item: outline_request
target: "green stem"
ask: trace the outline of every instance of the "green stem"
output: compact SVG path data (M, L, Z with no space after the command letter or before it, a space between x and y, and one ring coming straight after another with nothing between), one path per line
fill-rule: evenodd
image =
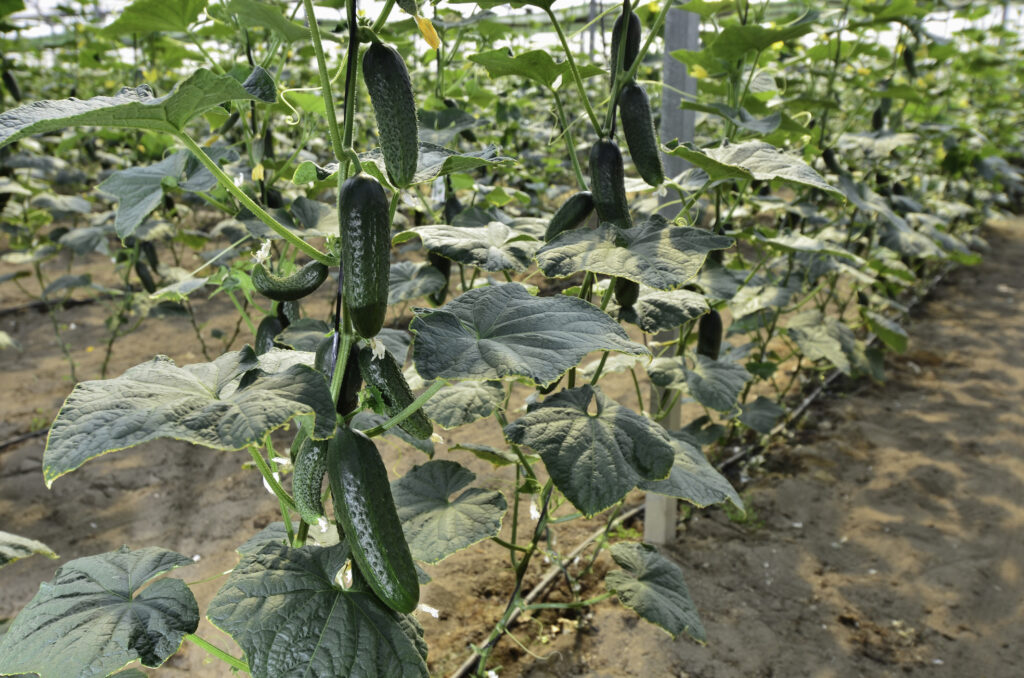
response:
M349 42L346 60L345 96L344 101L345 112L342 145L346 150L352 147L354 123L355 95L358 75L357 70L359 47L356 4L356 0L347 0L346 5L349 24ZM343 181L349 177L349 158L339 156L340 169L339 186L339 194ZM357 174L361 168L357 161L355 168ZM391 11L385 6L386 11Z
M550 19L563 48L574 81L592 125L596 133L600 136L602 128L597 116L592 107L579 71L574 59L572 50L569 45L566 37L556 16L550 6L545 10Z
M247 209L272 230L286 241L315 260L327 265L331 265L335 263L331 258L303 240L291 232L250 198L205 152L186 132L179 132L176 136L197 159L211 172L221 185Z
M274 477L272 471L258 448L251 444L248 449L259 471L270 487L272 491L288 511L293 512L297 512L293 499L285 491Z
M381 12L371 28L374 33L378 33L384 25L395 4L395 0L386 0L384 7L382 8Z
M526 552L528 549L522 546L508 542L497 537L491 537L491 541L492 541L505 548L511 550Z
M551 90L556 106L556 110L565 141L566 147L572 163L580 189L585 191L588 187L579 162L578 156L572 136L569 132L569 128L563 105L557 92L553 89Z
M440 380L436 380L431 386L418 397L408 406L396 415L384 423L363 432L367 437L375 437L396 426L404 421L418 410L435 394L446 385L444 381Z
M518 457L519 461L528 477L537 481L537 476L519 446L513 443L509 442L509 446ZM499 410L495 410L494 415L503 431L508 426L508 422L503 412Z
M233 669L249 673L249 666L242 660L236 658L200 637L191 633L185 635L185 639L200 647L209 654L221 660L233 668Z
M230 299L251 332L254 338L257 334L257 327L254 325L250 316L245 310L234 294L235 293L229 291L227 294Z
M309 27L318 68L328 125L330 138L335 156L341 161L343 150L339 129L337 121L330 77L326 64L318 23L316 19L312 0L303 0L304 8Z
M597 604L615 595L609 591L586 600L561 603L539 603L521 606L521 609L525 611L545 609L567 609L587 607Z

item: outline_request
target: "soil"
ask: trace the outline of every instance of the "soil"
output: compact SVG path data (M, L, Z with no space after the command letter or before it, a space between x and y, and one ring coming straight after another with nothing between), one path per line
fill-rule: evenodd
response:
M906 322L911 338L909 352L889 358L887 383L852 382L825 398L787 439L744 470L746 518L717 509L685 514L675 543L662 548L681 566L707 629L708 646L671 637L609 600L580 615L550 613L519 623L511 631L539 660L505 638L494 658L502 676L798 677L911 676L1011 678L1024 670L1024 415L1024 222L991 226L985 234L993 247L981 265L949 275ZM62 561L119 547L160 545L193 557L196 563L175 573L194 585L202 610L237 559L233 549L275 517L279 509L241 453L218 452L171 441L158 441L91 461L47 490L39 470L45 438L39 436L0 450L0 529L42 540L61 554L60 562L31 557L0 570L0 619L14 616ZM502 610L512 579L504 550L486 542L426 569L435 580L422 591L423 602L439 611L439 619L418 612L426 630L432 675L448 675L466 658L469 643L480 643ZM0 317L0 328L12 335L22 348L0 352L5 397L0 404L0 443L51 421L72 385L47 315L23 312ZM181 364L203 361L191 324L180 318L152 319L115 346L111 375L163 352ZM83 379L98 379L107 310L97 303L60 311ZM158 675L222 677L230 672L188 645ZM514 475L441 445L437 457L457 459L478 474L477 485L509 491ZM205 330L233 330L231 304L220 297L196 306ZM447 443L497 444L499 433L492 420L444 434ZM383 448L390 471L399 476L426 457L391 438ZM567 552L600 523L583 521L557 528L558 548ZM231 640L204 621L198 634L238 655ZM631 382L614 378L605 390L635 406ZM0 287L0 309L28 301L6 284ZM588 584L600 594L600 575L615 565L602 555ZM539 561L527 584L535 583L546 565ZM521 522L531 525L525 505ZM642 522L625 528L642 532Z

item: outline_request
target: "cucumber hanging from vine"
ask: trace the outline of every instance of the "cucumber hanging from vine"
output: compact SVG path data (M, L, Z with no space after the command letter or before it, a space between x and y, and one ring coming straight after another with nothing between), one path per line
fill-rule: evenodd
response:
M419 148L418 122L414 96L409 73L401 56L395 48L374 41L365 53L362 64L363 78L369 92L377 123L381 149L389 178L393 185L402 188L411 184L417 168Z
M622 124L622 130L631 156L638 172L646 183L656 187L662 184L665 179L659 144L653 121L649 98L644 88L634 82L630 82L623 86L619 99L619 112Z
M595 208L601 222L609 222L622 228L632 227L624 184L624 173L622 156L617 144L609 140L598 140L591 148L589 159L589 166L591 177L591 186Z
M326 279L328 274L328 267L319 261L310 261L298 270L287 276L278 276L270 273L262 263L255 263L251 278L253 285L257 292L274 301L296 301L307 296L319 288Z
M327 450L329 442L325 440L317 441L307 437L300 446L294 462L294 469L292 479L292 492L296 507L302 520L311 525L317 525L324 517L324 507L322 501L322 482L327 470Z
M364 347L359 353L358 360L359 370L363 378L380 396L384 404L386 414L390 417L394 417L411 404L415 399L395 358L387 350L381 358L376 358L370 348ZM433 432L432 424L421 408L397 425L402 429L417 439L429 439Z
M713 309L700 319L698 329L698 341L696 350L697 354L705 356L714 360L718 359L722 343L723 333L723 324L720 313Z
M549 242L563 232L574 229L582 225L594 210L594 200L591 191L582 191L573 195L556 211L548 225L544 237L545 242Z
M628 26L626 30L625 47L623 62L623 68L628 71L632 66L638 55L641 43L641 24L638 15L629 10L628 15ZM614 87L617 74L619 46L622 40L623 28L623 15L620 14L613 25L611 43L611 83L610 87Z
M382 327L387 313L390 267L390 220L388 200L380 183L367 175L361 174L347 180L342 186L339 197L339 222L344 296L345 306L356 332L365 339L376 335Z

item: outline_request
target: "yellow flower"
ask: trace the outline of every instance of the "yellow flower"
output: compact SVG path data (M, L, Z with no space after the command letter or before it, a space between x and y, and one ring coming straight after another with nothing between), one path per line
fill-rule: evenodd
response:
M858 67L856 70L857 74L864 76L870 75L871 74L871 70L865 67Z
M253 181L257 182L263 180L265 175L265 169L263 163L259 163L251 170L251 177Z
M784 41L777 41L771 44L771 49L778 51L783 49L785 44Z
M694 78L699 80L708 77L708 73L704 67L699 64L693 65L690 70L690 75Z
M437 49L441 43L440 39L432 23L428 18L417 16L415 18L420 31L423 36L432 49Z

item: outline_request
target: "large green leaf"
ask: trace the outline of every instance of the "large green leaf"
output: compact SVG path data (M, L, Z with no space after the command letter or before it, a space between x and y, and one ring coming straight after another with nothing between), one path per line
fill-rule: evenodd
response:
M431 143L420 142L417 169L412 180L413 184L431 182L439 177L458 172L464 172L481 167L506 166L513 162L512 158L500 156L497 146L487 146L483 150L461 153ZM388 184L386 169L382 152L378 147L359 155L362 169L373 176L384 184Z
M534 50L514 56L507 47L469 55L469 60L484 66L492 78L507 76L521 76L551 88L560 76L563 83L569 81L570 64L566 61L556 62L547 50ZM584 65L579 69L581 77L586 78L603 73L603 70L594 66Z
M542 243L530 236L514 230L504 223L493 221L483 227L462 227L446 225L426 225L413 228L396 236L396 243L408 240L414 233L420 237L425 247L457 262L495 272L510 270L516 272L523 272L531 265L533 255Z
M273 102L276 98L276 90L272 78L263 68L257 66L245 82L241 83L229 75L217 75L207 69L199 69L167 95L157 98L148 86L125 88L115 96L99 96L84 100L73 99L40 101L0 114L0 147L29 135L47 132L73 126L89 126L146 129L173 133L181 130L194 117L224 102L232 100L255 100Z
M135 0L119 11L117 19L103 30L106 35L114 37L138 33L143 34L155 32L174 32L185 33L207 6L207 0L177 0L170 2L163 0Z
M651 334L676 328L685 322L701 316L708 312L709 306L706 297L691 290L681 289L666 291L653 290L641 288L641 294L632 307L618 309L618 318L637 325L643 332Z
M813 30L813 23L818 17L818 12L808 12L793 22L779 27L767 28L754 23L745 24L733 24L726 26L708 46L708 51L726 62L734 62L744 57L748 51L763 51L776 42L790 41L807 34Z
M460 381L444 387L425 403L423 408L428 417L443 428L452 429L491 415L501 404L504 397L504 392L500 381Z
M577 229L564 232L536 252L536 261L548 277L565 277L581 271L586 271L625 278L661 290L676 289L688 283L696 276L710 251L729 248L733 242L731 238L716 235L704 230L673 225L657 214L631 229L623 229L605 222L594 229Z
M630 542L619 542L609 549L613 558L622 569L609 572L605 578L606 587L615 593L621 602L645 619L657 625L675 637L683 632L702 644L706 639L705 631L690 595L680 568L650 545Z
M539 384L550 383L574 366L588 353L594 350L609 350L638 355L650 355L646 348L629 340L624 330L596 307L578 298L562 296L538 298L533 296L519 283L511 283L470 290L439 309L420 308L409 327L414 334L413 359L418 373L425 379L468 380L491 380L506 377L520 377Z
M471 483L477 476L455 461L435 460L414 468L404 476L391 483L392 494L413 558L422 562L436 563L454 553L498 534L507 506L506 500L500 492L475 487L467 489L456 497L450 497Z
M102 678L137 660L150 667L159 666L178 650L184 635L195 631L199 621L198 605L187 585L179 579L160 579L139 592L147 582L175 568L192 564L192 560L178 553L154 547L133 551L124 546L120 551L72 560L58 569L53 580L40 586L40 590L19 615L0 641L0 674L37 673L42 678Z
M816 310L811 310L799 314L790 319L786 326L786 333L797 343L805 358L814 361L821 359L827 360L844 374L850 375L851 363L845 347L853 344L854 338L851 330L836 318L826 317Z
M178 179L185 167L189 154L181 152L172 154L156 164L144 167L135 167L115 172L97 187L115 197L118 203L115 225L116 233L122 240L133 234L146 217L155 209L162 204L164 193L164 181L169 178Z
M335 678L339 676L393 676L397 678L427 678L425 652L421 653L416 622L385 607L353 567L353 585L345 591L337 582L339 572L351 555L345 542L329 547L309 546L298 549L270 541L261 550L243 556L209 606L207 615L211 622L232 636L244 651L251 675L257 678Z
M564 390L531 407L527 414L505 428L505 435L514 443L527 445L539 452L551 477L560 491L583 513L592 515L614 504L643 480L657 480L668 476L673 462L674 449L669 435L660 425L605 396L598 387L587 386Z
M59 558L50 548L41 542L6 532L0 530L0 568L23 558L38 554L53 559Z
M429 295L445 287L448 281L442 273L428 263L422 262L400 261L390 265L388 305L392 305Z
M769 434L775 426L780 418L785 414L785 410L773 400L760 396L755 401L746 403L742 407L742 413L739 420L749 427L762 434Z
M681 499L701 508L729 500L736 508L743 509L742 500L727 479L718 472L708 461L695 440L684 434L673 433L674 460L668 479L653 481L641 481L637 487L643 490Z
M283 38L288 42L311 39L309 29L286 18L278 7L258 0L231 0L226 8L229 13L235 16L241 25L251 27L261 27L269 29Z
M274 352L257 357L247 345L242 351L225 353L213 362L178 367L164 355L127 370L122 376L107 380L83 382L77 385L65 402L51 427L43 459L44 477L47 485L93 458L159 438L173 438L216 449L237 450L262 440L264 435L301 416L314 415L316 438L329 438L334 428L334 406L325 377L307 364L284 365L278 355L296 352ZM245 374L246 385L238 384Z
M688 390L695 400L708 407L721 411L728 411L734 406L744 386L753 377L744 366L728 360L717 360L698 354L693 368L685 370L686 385Z
M897 352L901 353L906 351L908 342L908 336L905 330L895 321L879 313L871 311L866 311L864 316L872 332L880 338L888 347Z

